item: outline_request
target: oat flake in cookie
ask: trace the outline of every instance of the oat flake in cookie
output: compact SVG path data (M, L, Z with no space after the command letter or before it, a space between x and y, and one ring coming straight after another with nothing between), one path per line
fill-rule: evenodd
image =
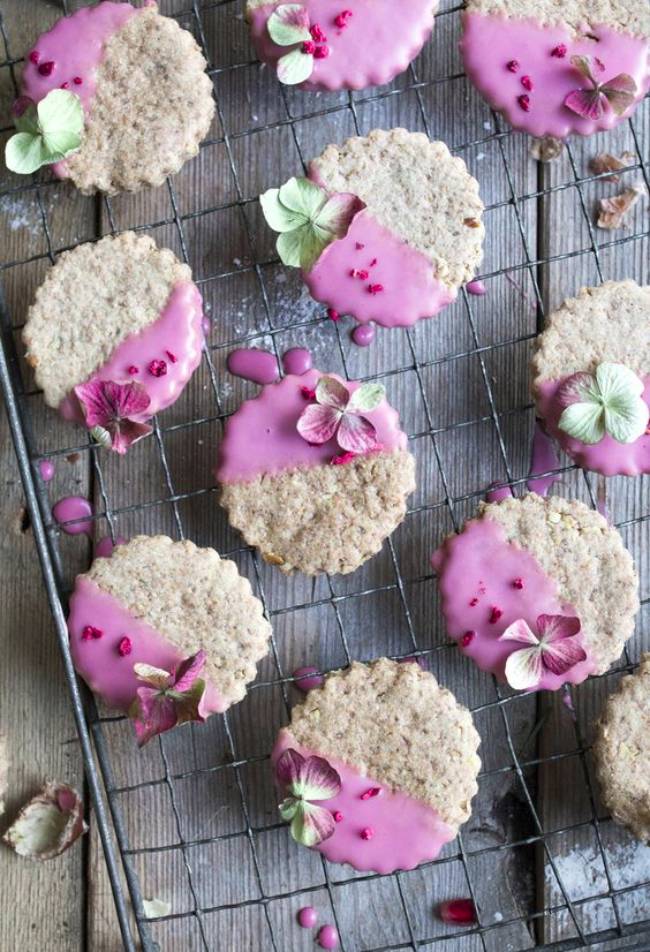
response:
M159 15L155 2L140 6L106 1L87 7L61 19L36 41L26 57L21 86L22 97L13 112L20 113L28 100L38 104L54 90L64 89L81 100L85 122L80 148L52 167L58 177L70 179L83 193L131 191L149 185L160 185L166 176L179 170L186 160L197 153L201 140L207 135L214 112L211 81L205 72L206 63L192 35L171 18Z
M269 2L265 0L248 0L246 8L253 43L260 59L275 68L280 82L310 90L360 89L389 82L399 73L403 72L420 51L433 30L437 0L402 0L397 8L393 0L343 0L338 5L330 0L304 0L300 3Z
M257 599L233 562L222 558L211 548L199 548L189 541L175 542L165 536L139 536L115 548L110 558L96 558L88 572L77 577L70 603L68 622L71 651L76 670L109 707L131 713L140 742L185 720L203 720L213 712L222 712L245 696L247 683L254 679L257 662L266 654L271 630Z
M310 164L308 179L291 179L279 189L270 189L259 198L268 224L278 234L277 251L284 264L300 268L311 295L329 308L330 316L349 314L362 324L373 321L386 327L409 326L421 318L433 316L455 299L460 287L472 278L481 259L484 228L481 219L483 208L477 184L460 158L452 156L444 143L429 140L426 135L397 128L388 131L374 130L365 137L350 138L341 146L331 145Z
M631 675L623 678L616 692L607 697L603 713L597 726L594 743L594 756L603 799L615 819L630 829L637 838L650 844L650 654L645 654L637 670Z
M543 333L538 337L532 362L532 388L538 414L548 431L579 466L608 476L650 474L650 287L640 287L633 280L607 282L597 288L584 288L548 317Z
M444 845L455 837L460 826L469 818L480 765L477 749L480 741L470 713L416 663L402 663L381 659L369 664L353 663L349 669L328 674L323 687L311 689L304 702L293 709L289 726L281 730L271 757L277 787L281 817L290 823L290 833L299 843L316 849L331 862L348 863L358 870L388 874L400 869L407 870L436 858Z
M288 573L296 569L311 575L323 572L348 574L380 550L384 540L405 517L407 496L415 489L414 460L407 448L407 437L400 429L398 414L386 401L382 385L352 383L314 369L300 375L290 374L278 383L267 385L256 398L247 400L227 421L216 474L221 487L221 504L227 509L230 523L242 532L248 544L258 547L264 559Z
M36 383L43 391L45 402L69 420L85 425L100 444L123 454L132 443L151 432L150 418L175 402L200 362L203 340L201 295L192 281L190 267L179 262L171 251L157 248L152 238L128 233L81 245L61 255L38 289L23 332L27 362L34 368Z
M598 513L578 501L554 497L546 499L532 493L520 499L512 498L480 506L477 517L467 522L460 534L446 538L431 559L439 581L442 609L449 635L482 670L492 673L518 690L556 690L566 683L580 683L591 674L604 672L620 655L626 641L633 633L635 615L639 608L638 582L632 558L615 529Z
M463 34L460 46L467 75L492 107L502 113L511 125L536 137L551 136L562 139L573 133L585 135L608 129L631 115L650 87L650 5L644 0L472 0L467 0L463 20Z

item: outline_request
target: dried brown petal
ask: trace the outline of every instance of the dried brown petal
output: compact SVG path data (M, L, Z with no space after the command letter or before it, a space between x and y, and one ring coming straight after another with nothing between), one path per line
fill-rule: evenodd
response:
M531 142L529 150L530 154L535 160L543 162L549 162L558 158L562 153L564 149L564 142L561 140L552 136L546 136L539 138L533 138Z
M468 227L473 228L480 228L480 221L473 217L468 217L463 220L463 224Z
M593 175L600 175L606 172L615 173L633 164L636 158L634 154L626 151L621 154L619 158L607 153L599 153L590 160L589 165L589 169ZM609 174L602 181L607 181L618 182L621 178L616 174Z
M40 793L23 806L14 822L3 836L4 842L20 856L37 860L46 860L54 858L66 850L88 829L83 818L83 803L77 791L65 783L47 782Z
M608 198L599 199L597 225L601 229L614 230L624 225L624 218L629 211L637 202L643 190L639 185L624 190L618 194Z

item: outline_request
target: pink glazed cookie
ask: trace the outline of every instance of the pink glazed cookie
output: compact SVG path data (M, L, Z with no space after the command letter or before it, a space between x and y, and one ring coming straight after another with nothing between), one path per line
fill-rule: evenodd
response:
M388 131L374 130L365 137L350 138L341 146L331 145L309 165L309 179L292 179L279 189L270 189L260 199L267 222L278 234L277 249L283 264L300 267L311 296L328 307L330 316L349 314L361 323L375 322L385 327L410 326L420 319L433 316L455 299L460 287L472 278L481 259L484 228L481 219L483 208L476 180L470 175L462 159L452 156L444 143L430 141L426 135L397 128Z
M216 475L221 487L221 504L227 509L231 525L240 530L249 544L258 547L264 559L287 573L298 569L306 574L351 572L381 549L383 541L405 517L407 496L415 489L414 460L408 451L406 435L400 430L398 413L386 402L382 385L351 383L313 369L300 375L290 374L279 382L264 386L258 397L245 401L226 424Z
M281 730L271 757L282 817L290 823L290 832L296 841L319 851L328 861L351 864L355 869L383 874L410 869L436 858L445 844L454 839L460 826L469 818L480 765L477 749L480 741L469 712L417 664L401 664L384 658L369 664L352 663L349 669L329 673L322 688L311 689L304 702L292 710L290 726Z
M460 534L446 538L431 559L439 581L443 613L450 636L481 669L521 690L557 690L565 683L579 684L591 674L604 672L620 655L626 640L631 636L639 606L638 583L633 561L618 532L597 512L577 501L558 497L544 498L532 493L520 499L511 497L497 503L481 504L477 517L467 522Z
M608 476L650 474L650 287L640 287L633 280L607 282L597 288L583 288L575 298L568 299L548 317L544 331L537 339L532 364L532 388L538 414L547 430L579 466Z
M282 3L265 0L248 0L246 8L253 43L259 59L276 69L280 81L309 90L361 89L390 82L396 75L404 71L420 51L432 32L438 0L402 0L398 10L392 0L343 0L338 6L330 0L304 0L300 3Z
M200 362L203 339L201 294L191 279L190 267L179 262L171 251L157 248L152 238L129 232L82 245L62 254L36 293L23 333L27 362L34 368L36 381L48 405L59 410L65 418L87 426L99 443L123 454L132 443L152 430L147 420L175 402Z
M199 548L189 541L175 542L165 536L139 536L115 548L110 558L96 558L88 572L77 577L69 605L68 627L71 651L76 670L109 708L132 713L139 691L153 686L142 666L149 666L177 677L183 663L199 654L199 675L204 687L193 719L200 720L215 712L222 712L245 696L247 683L255 677L256 663L266 654L271 630L258 599L253 595L248 580L240 576L234 563L221 558L212 548ZM192 689L192 683L181 686Z
M492 107L503 114L512 126L537 137L550 136L562 139L573 133L587 135L610 128L631 114L650 87L650 5L643 0L502 0L467 0L460 47L467 75Z

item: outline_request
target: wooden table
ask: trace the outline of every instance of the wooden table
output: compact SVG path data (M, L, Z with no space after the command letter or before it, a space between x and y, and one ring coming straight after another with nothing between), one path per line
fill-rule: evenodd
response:
M523 698L501 706L493 683L446 645L427 557L441 536L470 515L489 484L498 480L525 489L534 420L527 387L527 363L540 316L583 285L625 276L648 282L648 199L641 199L621 233L594 229L594 202L618 188L610 182L586 182L589 158L599 151L650 153L650 101L614 133L572 143L559 159L545 166L531 159L528 140L503 128L463 78L457 53L458 11L444 0L433 40L408 74L386 89L353 95L307 95L279 88L268 70L253 63L239 4L163 0L161 8L195 31L210 59L219 109L209 141L169 186L109 202L83 197L41 172L38 188L5 172L0 183L0 251L7 302L17 328L53 254L112 230L141 225L191 263L212 320L210 354L176 406L161 416L159 435L135 447L125 460L100 455L101 473L75 434L33 395L28 397L37 452L57 461L49 499L75 493L95 499L98 537L108 533L107 504L117 533L184 531L197 542L231 554L264 597L275 627L274 653L260 665L259 686L223 721L174 734L138 754L125 723L106 725L115 781L130 838L145 895L167 899L176 914L192 907L187 867L192 867L199 905L218 908L200 923L211 948L230 950L276 948L296 952L313 948L313 936L292 923L302 897L281 895L309 886L306 898L330 918L333 900L347 951L409 948L410 941L456 934L431 914L439 900L468 894L464 859L486 926L564 902L548 861L553 857L586 934L617 925L612 900L590 898L614 889L650 880L650 852L607 821L591 782L590 725L619 674L592 680L575 691L576 723L559 696ZM384 654L401 656L426 650L432 672L476 712L485 771L472 817L444 863L393 878L369 879L332 867L328 884L314 855L295 849L277 823L264 757L296 691L280 680L305 663L330 668ZM284 349L301 343L312 348L317 365L355 377L379 375L402 418L418 460L418 486L406 521L383 552L351 577L328 580L286 579L245 550L217 507L211 473L222 418L255 388L227 376L224 360L234 341ZM486 205L485 297L462 297L439 317L407 331L379 332L373 346L364 351L349 343L347 323L331 324L277 261L254 199L262 190L299 172L301 160L357 131L396 125L426 131L457 149L479 180ZM3 662L0 666L0 755L8 759L6 817L49 776L84 787L81 758L6 424L0 416L3 489L0 542ZM91 834L55 862L34 865L0 849L0 949L106 952L121 947L91 812ZM647 479L602 481L573 469L562 459L555 491L605 505L638 563L644 605L623 666L648 648L650 485ZM36 0L1 0L8 61L13 64L61 11L61 4ZM429 947L464 952L533 948L532 930L517 921L498 929ZM165 951L200 949L198 924L182 919L158 923L152 933ZM92 544L82 536L60 538L66 586L89 562ZM536 920L539 940L558 941L574 934L568 911ZM622 919L648 916L650 890L631 889L616 901ZM249 822L255 832L205 845L156 853L155 847L245 831ZM0 69L2 114L13 98L12 68ZM625 176L625 185L643 178L638 167ZM254 901L262 894L277 897L264 908ZM632 939L606 947L632 948ZM254 760L234 770L231 760Z

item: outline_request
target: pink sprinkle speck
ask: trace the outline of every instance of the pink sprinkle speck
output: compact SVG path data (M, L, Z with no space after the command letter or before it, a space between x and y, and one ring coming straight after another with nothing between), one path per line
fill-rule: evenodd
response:
M341 315L335 309L331 307L327 309L327 314L328 318L335 322L339 320Z
M366 280L368 277L368 273L366 270L353 268L350 272L350 277L357 278L361 280Z
M372 284L367 286L368 293L374 295L384 291L383 285L379 284Z
M517 99L519 105L521 109L525 112L529 112L531 108L530 97L526 94L521 94Z
M165 360L152 360L148 366L149 373L155 377L161 377L167 374L167 366Z
M75 76L73 79L73 83L76 85L80 85L83 83L83 79L79 76Z
M558 58L564 58L567 54L567 46L562 43L554 47L551 52L551 56Z
M465 632L461 639L461 643L463 647L468 647L471 642L473 641L476 635L476 632L472 630Z
M177 358L175 354L168 350L165 351L166 355L172 364L177 362Z
M524 588L524 583L522 577L518 577L513 580L513 587L520 590Z
M135 365L130 365L128 368L128 372L131 376L135 375L139 372L139 368Z
M516 60L511 60L506 64L509 71L515 73L520 69L520 63Z
M103 630L91 625L86 625L82 631L82 640L98 639L103 636Z
M301 392L302 396L307 400L311 400L315 399L316 393L315 395L315 390L306 386L301 386Z
M50 76L54 69L55 65L53 61L48 61L43 63L38 66L38 73L43 76Z
M327 43L327 37L322 30L319 24L315 24L311 26L310 31L312 37L315 42L319 43Z
M337 27L341 29L346 28L348 19L353 16L353 12L349 9L345 9L334 18L334 22Z
M343 816L342 812L337 810L332 813L333 817L335 821L335 822L340 823L344 818L344 814Z
M120 656L124 657L130 654L132 650L132 644L131 639L125 636L120 641L118 645L118 652Z
M360 835L363 840L367 841L371 840L374 836L374 829L371 827L366 827L361 831Z
M479 602L479 600L476 596L471 599L469 603L470 607L475 607Z
M361 801L366 801L372 798L379 796L382 792L380 787L373 787L365 791L361 796Z
M331 461L331 465L344 465L352 461L356 456L354 452L347 451L342 454L332 457Z
M522 86L528 91L532 91L534 87L533 86L533 81L529 75L522 76L520 81Z
M496 606L492 606L489 621L492 624L496 624L503 614L503 612L500 608Z
M303 42L301 49L302 53L314 55L316 49L316 45L313 40Z
M317 46L313 54L315 59L324 59L328 57L330 53L330 50L328 46L323 44Z
M29 54L29 61L35 65L39 63L40 57L40 52L36 50L32 50Z
M357 241L355 244L356 250L362 250L364 247L365 249L365 244Z

